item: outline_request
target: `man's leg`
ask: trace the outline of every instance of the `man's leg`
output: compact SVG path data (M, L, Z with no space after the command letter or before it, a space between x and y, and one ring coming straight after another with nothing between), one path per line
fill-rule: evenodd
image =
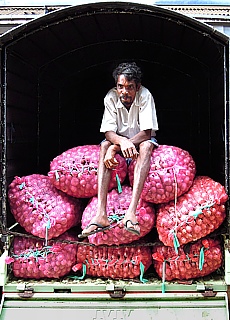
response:
M147 141L145 141L140 144L139 149L139 154L136 163L134 171L134 176L133 187L132 198L128 209L123 220L123 222L126 227L135 229L136 231L140 231L140 227L134 224L137 222L136 211L136 210L138 203L143 187L145 181L149 171L150 166L150 162L152 151L154 146L151 142ZM132 224L129 220L126 224L127 219L132 221Z
M111 144L109 141L103 141L101 144L99 159L98 170L98 206L96 215L93 218L90 223L95 223L99 224L103 226L109 226L110 224L107 215L106 209L107 199L108 189L111 177L111 170L106 168L104 164L104 161L105 155L108 149ZM84 229L82 233L82 234L91 232L92 231L98 228L97 227L96 225L90 225L89 227Z

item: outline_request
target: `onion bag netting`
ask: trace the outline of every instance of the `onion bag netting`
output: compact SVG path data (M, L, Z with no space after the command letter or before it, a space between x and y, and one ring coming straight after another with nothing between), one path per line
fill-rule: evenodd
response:
M55 158L53 160L50 164L50 170L48 174L53 185L58 189L72 196L79 198L90 198L97 195L97 176L99 157L100 149L100 145L86 145L75 147L64 152ZM117 186L117 181L116 176L118 176L121 183L123 182L127 174L127 167L126 160L118 154L114 156L119 163L115 170L112 170L111 180L109 186L109 190Z
M157 212L156 225L159 236L159 238L166 246L177 247L186 243L197 240L209 234L220 226L224 220L226 215L224 203L227 201L228 197L224 188L220 183L216 182L210 178L205 176L199 176L194 179L194 183L187 193L179 197L176 202L172 201L166 204L158 205Z
M122 187L122 192L120 193L115 189L109 192L107 196L107 215L109 220L111 224L111 229L88 236L89 242L96 245L100 245L104 244L109 245L116 245L129 243L142 237L149 233L153 227L155 223L155 210L152 204L140 199L137 208L137 220L140 226L140 235L135 235L126 230L125 229L122 220L129 206L132 194L132 187L124 185ZM93 197L85 208L83 212L82 219L82 229L84 229L90 222L96 214L97 211L98 199L97 197Z
M55 242L51 239L46 246L43 240L37 240L33 238L19 237L15 237L13 243L11 256L6 258L6 264L12 263L12 269L14 276L22 278L33 278L37 279L46 278L59 278L64 276L68 274L71 270L76 261L77 246L75 244L67 243ZM66 240L76 240L72 237L65 233L57 239Z
M152 263L151 249L148 247L142 246L139 243L138 247L133 246L133 247L124 246L120 247L116 247L100 246L79 245L77 252L77 264L72 268L75 272L79 270L83 272L83 276L88 275L95 277L102 277L116 279L131 279L140 276L140 280L143 280L143 275L145 271L149 268Z
M158 245L154 246L152 250L153 264L158 275L163 279L169 281L174 279L178 279L183 280L201 277L208 275L220 268L222 264L222 254L220 242L219 240L207 239L200 239L195 243L187 245L181 246L178 250L178 254L173 248L162 245Z
M154 149L151 156L149 172L145 182L141 196L143 200L154 203L165 203L185 193L191 186L195 177L196 169L195 163L190 154L186 151L174 146L161 145ZM134 171L136 161L132 161L128 169L130 184L133 185Z
M80 223L83 209L81 200L73 198L58 190L52 185L48 177L40 174L32 174L32 175L21 177L15 177L11 184L9 185L8 194L10 209L16 220L27 232L39 237L50 239L57 237L72 227Z

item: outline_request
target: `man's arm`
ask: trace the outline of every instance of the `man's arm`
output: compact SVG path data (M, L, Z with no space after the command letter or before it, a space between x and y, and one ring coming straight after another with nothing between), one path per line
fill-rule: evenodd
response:
M136 146L139 146L140 143L144 141L152 139L151 138L151 129L147 129L149 130L145 130L141 131L131 138L130 137L130 141Z
M149 129L150 130L145 130L140 132L130 139L127 138L119 135L112 131L107 131L105 134L106 139L112 143L111 149L112 148L115 152L121 151L123 155L125 158L129 158L136 159L138 155L138 150L137 152L136 146L139 146L140 143L147 140L151 138L151 130Z
M120 149L122 153L125 158L129 158L136 159L138 155L138 153L135 146L131 140L127 138L119 135L112 131L107 131L105 134L106 139L110 141L113 145L117 146L116 148L120 147Z

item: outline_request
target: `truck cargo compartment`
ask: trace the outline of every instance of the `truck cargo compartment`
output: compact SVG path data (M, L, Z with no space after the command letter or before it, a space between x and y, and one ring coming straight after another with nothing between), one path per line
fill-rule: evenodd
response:
M183 15L159 7L125 2L106 2L78 5L55 11L8 31L0 37L1 57L1 163L1 226L2 242L7 251L9 236L22 230L12 227L16 221L10 211L7 196L7 188L15 176L23 176L37 173L48 175L50 160L70 148L80 145L100 143L104 137L99 131L104 108L103 99L108 90L114 86L112 72L118 63L125 61L136 61L143 71L143 83L152 93L155 100L160 131L156 133L159 144L176 146L188 151L194 159L197 169L197 175L206 175L223 185L229 194L229 42L227 37L209 26ZM146 320L158 315L165 316L170 315L173 320L182 317L184 312L193 312L194 317L202 319L212 311L213 319L228 317L226 292L229 282L229 265L223 263L222 270L204 279L198 279L190 284L174 282L166 283L166 295L162 294L162 282L155 276L147 275L149 282L145 284L135 281L126 282L112 281L101 279L87 279L80 281L72 281L64 279L52 281L26 281L28 287L32 286L32 293L24 287L24 281L14 279L5 266L0 269L1 281L4 291L3 320L12 319L14 310L24 310L27 317L33 316L36 320L36 314L49 316L49 311L56 307L60 312L60 319L64 318L63 313L74 318L73 312L85 316L86 309L91 311L91 319L124 319L146 314ZM227 203L227 218L218 232L222 239L223 247L229 261L228 241L229 235L229 207ZM203 296L209 287L216 295L208 299ZM122 288L117 301L113 286ZM100 306L95 306L95 288L100 301ZM23 294L28 294L29 306L25 300ZM201 310L205 307L213 309L206 312ZM46 307L42 309L43 304L47 298ZM119 296L125 288L124 297ZM85 307L81 309L83 300ZM115 297L111 297L111 290Z

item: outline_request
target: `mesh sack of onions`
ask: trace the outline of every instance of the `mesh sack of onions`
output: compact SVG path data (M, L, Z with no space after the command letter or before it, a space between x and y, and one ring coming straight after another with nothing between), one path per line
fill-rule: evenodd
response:
M149 172L145 181L141 197L146 201L158 204L159 203L165 203L185 193L191 186L195 177L196 169L195 163L189 152L174 146L160 145L159 147L154 149L151 156ZM132 161L128 169L130 184L133 185L134 171L136 161Z
M109 191L107 197L107 215L109 220L111 224L111 229L88 236L90 243L97 245L103 245L101 244L112 245L116 245L129 243L142 237L149 233L155 224L155 210L152 204L140 199L137 208L137 220L140 226L140 235L135 235L126 230L125 229L122 220L129 206L132 194L132 187L123 184L121 193L116 189ZM88 203L83 212L82 219L82 229L88 226L90 222L96 214L97 208L98 199L95 195Z
M97 195L97 174L99 157L100 147L99 145L86 145L75 147L64 152L52 160L50 164L50 170L48 173L50 180L55 187L71 196L79 198L90 198ZM127 165L125 159L118 154L115 157L119 163L115 170L112 170L111 181L110 180L109 190L117 186L117 181L116 177L118 176L121 183L123 182L127 174Z
M77 246L73 243L57 242L50 240L47 245L44 240L37 240L33 238L23 237L15 237L13 242L11 256L6 258L6 263L11 265L12 270L15 277L24 278L32 278L36 279L47 278L59 278L68 274L71 270L76 261ZM59 240L74 240L74 238L66 233L57 238Z
M15 219L27 232L39 237L50 239L57 237L72 227L80 223L83 210L81 200L73 198L58 190L52 185L48 177L40 174L33 174L22 177L15 177L9 186L8 191L8 198L11 211L15 218Z
M206 176L198 176L194 179L194 183L187 193L179 197L176 202L172 201L166 204L160 204L157 208L157 212L156 225L160 240L167 246L178 247L189 242L197 240L211 233L221 225L226 216L224 203L227 201L228 197L224 188L221 184Z
M74 271L80 271L83 273L83 277L87 275L95 277L102 277L116 279L131 279L140 276L140 280L144 281L143 276L144 272L149 268L152 263L151 249L148 247L139 245L130 247L128 246L115 247L101 246L79 245L77 252L77 264L71 269Z
M185 280L188 279L196 278L208 275L220 268L222 264L222 252L221 248L220 241L216 239L206 238L208 239L201 239L194 243L182 246L178 249L178 253L176 253L175 248L167 247L163 245L158 245L154 246L152 250L153 264L158 275L163 279L169 281L175 279Z

